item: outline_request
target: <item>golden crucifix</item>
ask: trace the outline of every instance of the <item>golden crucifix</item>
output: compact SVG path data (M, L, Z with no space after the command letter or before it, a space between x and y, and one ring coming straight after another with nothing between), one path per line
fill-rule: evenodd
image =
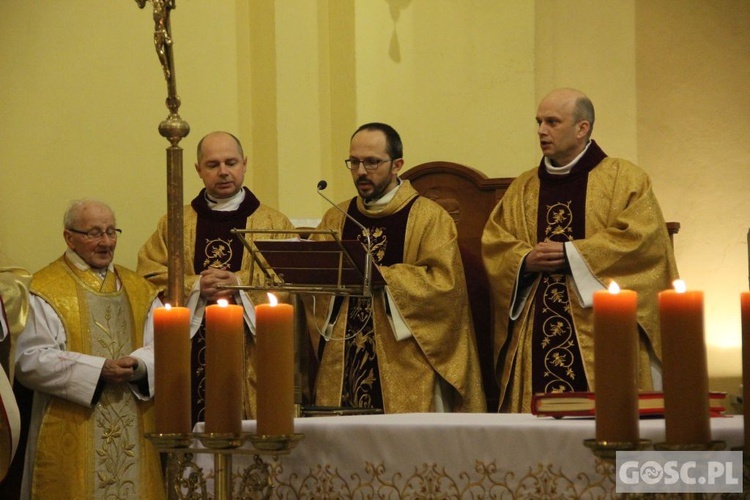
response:
M182 148L178 146L179 141L189 133L190 127L178 114L180 99L176 91L176 80L175 76L170 19L171 10L175 8L175 0L135 0L140 9L150 2L153 6L154 34L154 44L167 84L168 95L166 102L169 112L168 117L158 125L159 134L171 141L167 151L167 208L168 230L168 287L166 291L166 301L175 306L182 305L184 292L183 233L183 190L182 171L183 163Z

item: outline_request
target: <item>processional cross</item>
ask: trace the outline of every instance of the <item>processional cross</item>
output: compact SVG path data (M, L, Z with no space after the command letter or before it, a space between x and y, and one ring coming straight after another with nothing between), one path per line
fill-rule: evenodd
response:
M148 3L153 4L154 36L154 44L167 84L168 95L165 103L169 111L168 117L158 126L159 134L169 140L171 146L167 148L167 170L168 274L167 301L174 306L182 306L184 289L183 265L183 180L182 176L183 164L182 148L178 145L180 140L189 134L190 127L179 115L180 98L177 94L172 45L173 41L171 34L170 16L171 10L175 8L175 0L135 0L141 10Z

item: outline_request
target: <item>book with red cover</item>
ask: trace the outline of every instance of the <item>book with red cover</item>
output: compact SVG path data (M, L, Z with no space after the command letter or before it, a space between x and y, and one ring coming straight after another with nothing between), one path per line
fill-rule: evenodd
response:
M595 416L595 398L593 392L562 392L558 393L536 393L532 398L531 413L538 416L549 416L557 418L568 417ZM659 391L639 393L639 412L641 416L660 416L664 414L664 403L663 392ZM721 416L725 411L724 400L726 396L725 392L711 391L709 395L709 409L711 416Z

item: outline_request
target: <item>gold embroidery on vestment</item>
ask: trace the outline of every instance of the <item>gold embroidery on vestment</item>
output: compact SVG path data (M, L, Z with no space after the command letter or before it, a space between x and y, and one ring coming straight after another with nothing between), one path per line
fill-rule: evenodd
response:
M100 491L102 498L125 498L139 496L139 481L140 473L138 459L140 455L140 435L142 431L138 426L136 403L128 387L120 384L107 384L94 410L94 438L95 454L93 468L96 472L96 489ZM91 350L92 355L115 359L128 355L132 351L131 324L131 314L126 295L121 292L105 298L95 294L90 294L87 301L89 314Z
M544 392L570 392L576 390L572 383L577 375L573 369L574 363L580 352L576 340L572 322L568 291L564 274L544 274L541 281L543 304L542 313L543 317L541 346L543 357ZM545 241L573 240L573 215L570 207L572 200L565 203L557 203L547 206L545 236Z
M204 250L205 258L203 263L204 269L213 268L228 268L233 254L230 242L219 238L212 240L206 240L206 244Z

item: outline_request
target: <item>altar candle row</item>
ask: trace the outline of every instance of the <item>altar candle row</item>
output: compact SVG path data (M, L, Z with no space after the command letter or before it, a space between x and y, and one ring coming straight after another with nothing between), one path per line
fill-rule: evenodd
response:
M241 432L243 401L243 390L246 385L244 364L245 360L243 307L220 301L215 305L207 306L205 311L206 331L206 386L205 433L236 434ZM256 357L258 421L256 433L267 435L287 435L293 433L294 404L293 399L294 359L294 310L290 304L277 304L274 296L269 295L274 303L256 306ZM191 432L190 315L188 308L166 306L155 309L154 318L155 392L156 432L163 434L186 434Z
M672 445L686 445L707 444L711 442L706 351L704 338L703 293L698 291L685 291L683 282L677 280L674 290L665 290L658 294L662 349L662 372L665 409L666 443ZM611 287L609 291L599 291L594 294L596 437L598 441L634 443L639 442L638 425L638 355L637 296L635 292ZM743 298L743 312L746 306L750 317L750 298ZM750 327L743 324L743 333L747 329L750 336Z

